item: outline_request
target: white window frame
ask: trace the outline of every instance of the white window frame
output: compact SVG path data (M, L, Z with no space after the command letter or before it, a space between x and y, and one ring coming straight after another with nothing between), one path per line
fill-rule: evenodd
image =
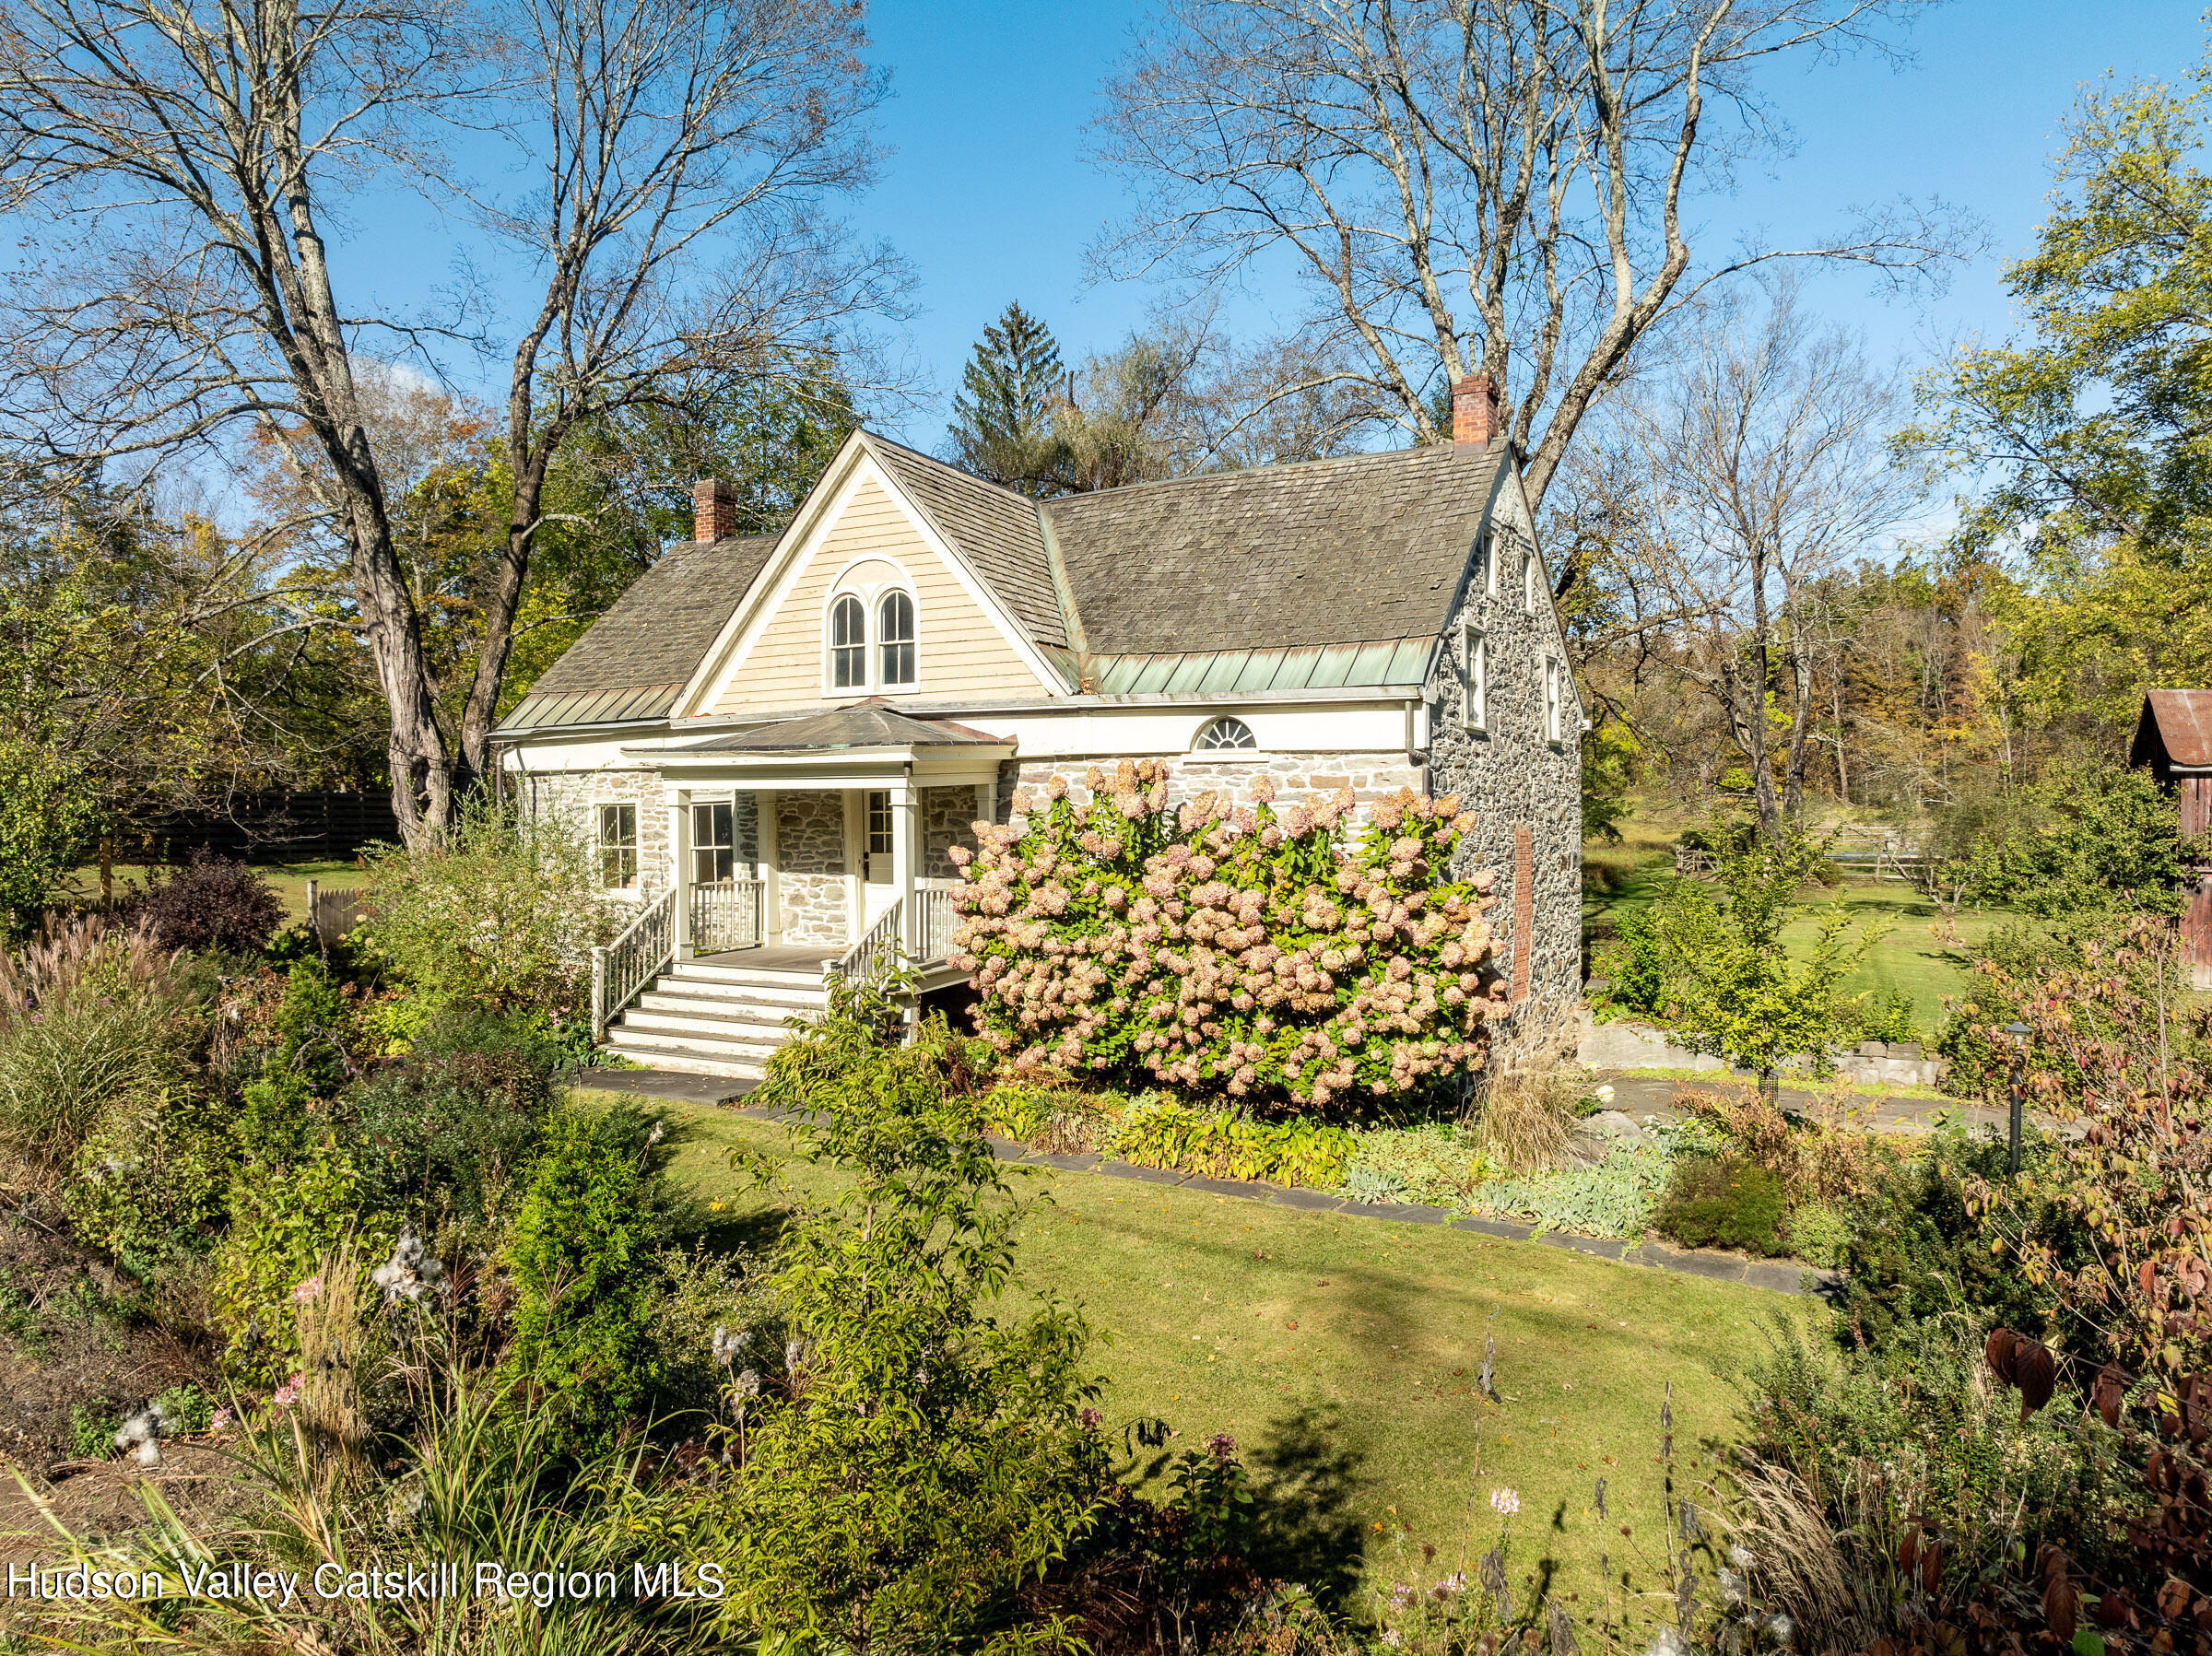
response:
M1462 685L1462 721L1470 731L1486 732L1488 725L1488 638L1484 630L1470 621L1462 621L1460 661Z
M896 585L880 589L873 597L871 612L877 631L872 659L877 673L878 687L888 692L914 689L919 680L918 613L912 592ZM891 640L883 617L895 598L905 601L906 638ZM890 678L888 668L887 652L899 649L905 650L909 675L895 681Z
M1193 753L1242 755L1253 755L1263 750L1257 734L1246 720L1232 714L1214 715L1205 721L1191 738L1190 748ZM1200 746L1207 734L1225 722L1237 724L1253 739L1250 746Z
M822 642L821 692L825 699L864 695L910 696L919 691L923 609L913 584L901 570L897 578L862 585L846 584L847 567L831 584L821 613ZM915 676L909 682L887 683L884 678L881 609L894 592L905 597L912 618L912 637L900 642L911 645ZM835 682L836 653L844 647L832 644L832 627L839 605L849 598L861 607L860 678L855 683L841 685ZM867 558L855 563L881 562L880 558Z
M897 818L889 790L871 790L866 793L864 801L864 828L865 851L868 856L888 856L893 853Z
M825 608L822 621L823 656L823 688L826 695L865 692L870 687L869 606L865 594L851 592L833 592ZM837 618L849 603L859 610L858 638L841 643L835 640ZM839 683L838 669L840 657L851 652L857 653L858 676L848 682Z
M691 807L691 845L693 884L700 886L715 886L735 879L735 800L695 801ZM707 825L704 832L700 831L702 820ZM723 822L715 822L718 812ZM718 872L726 866L727 872Z
M1498 594L1498 570L1499 551L1498 537L1493 534L1483 540L1480 546L1483 577L1483 596L1494 600Z
M1538 609L1536 593L1538 563L1534 549L1525 549L1523 555L1523 578L1524 611L1533 615Z
M1557 745L1563 743L1564 706L1563 664L1557 656L1546 655L1544 677L1546 741Z
M616 891L641 891L642 887L640 834L641 816L635 803L620 801L598 801L594 804L594 835L602 889ZM629 832L627 840L609 838L609 813L614 813L613 821L617 836L620 834L621 813L629 813ZM622 873L621 861L627 855L628 879L609 876ZM616 860L610 868L610 857Z

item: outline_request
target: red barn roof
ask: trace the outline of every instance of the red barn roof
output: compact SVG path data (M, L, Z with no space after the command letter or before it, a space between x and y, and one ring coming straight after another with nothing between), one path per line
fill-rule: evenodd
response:
M2167 688L2150 690L2147 695L2130 753L2130 765L2148 765L2163 782L2177 771L2212 770L2212 689Z

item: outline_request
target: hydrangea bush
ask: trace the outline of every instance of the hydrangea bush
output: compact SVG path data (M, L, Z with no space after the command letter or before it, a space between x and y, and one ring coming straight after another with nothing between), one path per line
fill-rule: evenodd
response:
M1406 791L1372 807L1370 823L1353 828L1348 788L1316 808L1273 809L1271 783L1261 778L1247 806L1209 792L1171 809L1165 764L1125 760L1111 777L1091 770L1088 803L1078 805L1055 776L1041 804L1021 790L1012 803L1020 827L976 824L980 851L952 853L964 866L952 963L973 975L981 1033L1021 1071L1048 1068L1145 1074L1173 1087L1219 1088L1234 1098L1325 1106L1363 1092L1384 1096L1478 1066L1487 1049L1487 1024L1507 1011L1486 918L1491 875L1456 884L1442 878L1456 840L1473 825L1453 796L1431 802Z

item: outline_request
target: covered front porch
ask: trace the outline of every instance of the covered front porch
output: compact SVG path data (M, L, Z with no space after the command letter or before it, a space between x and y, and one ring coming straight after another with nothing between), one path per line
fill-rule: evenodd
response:
M954 929L952 847L974 844L972 823L996 819L1001 765L1013 757L1015 743L945 722L921 721L868 704L708 738L689 746L626 750L625 757L653 768L665 782L671 884L652 893L615 943L594 954L594 1026L599 1037L665 973L699 979L740 972L747 980L821 982L832 975L863 976L897 959L917 971L924 992L961 980L947 963Z

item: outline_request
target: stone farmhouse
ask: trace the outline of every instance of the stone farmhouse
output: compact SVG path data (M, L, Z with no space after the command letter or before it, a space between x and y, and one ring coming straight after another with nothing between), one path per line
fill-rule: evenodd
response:
M781 535L735 537L727 485L698 485L696 541L672 549L535 684L499 729L501 785L529 811L566 816L589 840L606 885L638 917L596 965L595 1019L617 1051L660 1068L757 1075L793 1009L821 1003L826 971L858 969L895 945L922 969L925 991L950 986L952 851L1057 773L1082 798L1085 773L1130 757L1170 758L1180 790L1241 789L1272 776L1279 809L1349 788L1363 806L1403 789L1459 796L1479 817L1459 874L1491 868L1515 1012L1504 1039L1532 1047L1571 1041L1580 985L1580 705L1531 512L1488 380L1457 385L1452 444L1216 474L1037 501L865 431L853 434Z

